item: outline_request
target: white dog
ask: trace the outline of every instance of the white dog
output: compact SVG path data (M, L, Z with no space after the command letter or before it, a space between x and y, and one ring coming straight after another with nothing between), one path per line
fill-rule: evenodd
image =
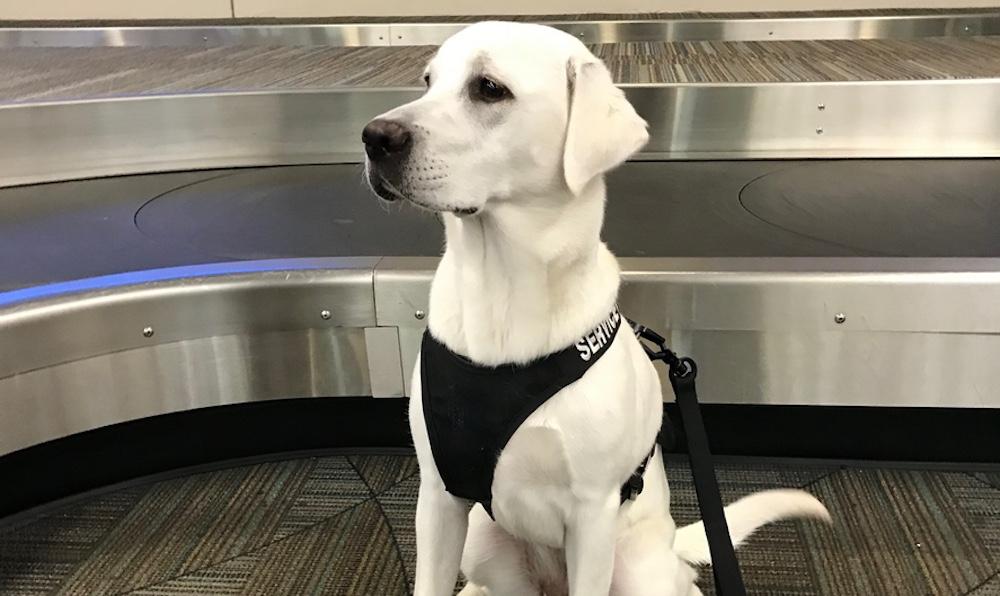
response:
M383 200L405 200L442 215L448 243L432 284L428 321L431 337L471 366L525 365L573 346L614 312L620 282L617 262L600 238L605 204L604 173L625 161L648 141L646 125L613 82L605 66L574 37L545 26L481 22L448 39L426 69L427 94L372 121L365 129L368 181ZM460 566L469 582L462 595L515 596L697 595L695 566L711 559L701 523L676 530L669 511L669 491L658 448L643 475L646 487L636 499L623 502L620 489L649 454L661 425L662 395L657 374L633 333L626 331L607 335L601 358L527 416L500 450L490 485L493 520L485 509L448 493L428 432L420 362L416 368L409 416L421 473L417 515L416 596L451 595ZM789 490L754 494L726 508L732 538L737 544L764 523L794 515L828 519L827 509L807 493ZM477 408L477 394L462 395L467 407Z

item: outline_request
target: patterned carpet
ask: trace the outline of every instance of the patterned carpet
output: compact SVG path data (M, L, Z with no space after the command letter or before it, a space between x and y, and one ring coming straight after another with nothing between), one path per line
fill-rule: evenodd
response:
M435 51L435 47L235 47L208 48L69 48L7 49L0 53L0 103L185 92L237 91L280 89L324 89L349 86L420 86L423 67ZM932 38L909 40L856 40L741 42L637 42L592 46L593 51L607 63L618 83L677 83L794 82L978 78L1000 76L1000 37Z
M852 17L857 16L865 17L923 15L996 14L996 7L974 7L950 8L898 8L790 11L684 12L622 13L589 13L534 15L473 15L393 16L283 17L243 17L219 19L173 19L127 20L0 20L0 27L42 27L148 25L170 26L177 25L245 25L268 24L335 24L339 23L464 22L493 19L501 19L523 21L580 21L603 20L662 20L782 18Z
M413 512L417 483L415 463L411 456L367 454L301 458L224 469L120 488L66 502L39 515L0 522L0 595L123 595L232 594L289 595L392 595L408 593L413 574L414 548ZM759 489L794 486L807 488L827 504L837 523L832 527L810 522L783 522L759 532L739 554L750 594L788 595L946 595L997 596L1000 589L1000 473L843 467L807 462L771 464L736 461L719 467L720 482L726 501ZM681 460L669 459L668 472L674 496L673 512L680 524L698 517L690 475ZM709 572L702 581L707 594L713 593Z

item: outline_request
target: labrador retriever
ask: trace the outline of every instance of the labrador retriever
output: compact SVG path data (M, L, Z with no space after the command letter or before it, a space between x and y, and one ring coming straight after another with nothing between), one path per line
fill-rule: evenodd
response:
M554 29L538 25L489 22L472 25L445 42L425 70L426 94L377 118L365 127L366 176L374 192L385 201L403 200L441 215L447 244L431 284L428 332L449 350L480 367L522 366L571 346L614 312L619 289L619 265L600 237L605 205L604 174L637 152L648 140L647 128L603 65L578 39ZM619 490L650 452L661 424L663 394L654 368L633 333L616 333L599 360L528 415L501 450L493 470L491 512L448 493L431 448L422 397L421 365L415 369L409 418L421 473L416 518L417 557L416 596L451 595L460 568L468 580L462 596L668 596L698 594L695 566L711 562L701 523L677 529L670 515L668 486L659 448L643 472L644 490L633 500L622 501ZM788 517L829 518L824 506L802 491L776 490L754 494L726 507L733 542L738 544L763 524ZM463 396L473 408L478 395Z

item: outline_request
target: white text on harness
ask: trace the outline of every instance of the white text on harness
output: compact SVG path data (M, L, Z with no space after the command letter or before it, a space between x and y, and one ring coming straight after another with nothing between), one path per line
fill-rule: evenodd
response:
M621 320L621 316L619 311L615 309L606 320L602 321L596 328L581 338L575 345L581 359L588 362L595 355L608 345L613 338Z

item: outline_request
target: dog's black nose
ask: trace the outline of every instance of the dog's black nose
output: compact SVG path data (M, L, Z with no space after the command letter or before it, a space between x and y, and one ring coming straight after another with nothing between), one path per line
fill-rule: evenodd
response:
M391 158L401 158L408 152L411 145L411 132L402 124L394 120L376 119L368 123L363 130L362 137L368 157L373 161L379 161Z

